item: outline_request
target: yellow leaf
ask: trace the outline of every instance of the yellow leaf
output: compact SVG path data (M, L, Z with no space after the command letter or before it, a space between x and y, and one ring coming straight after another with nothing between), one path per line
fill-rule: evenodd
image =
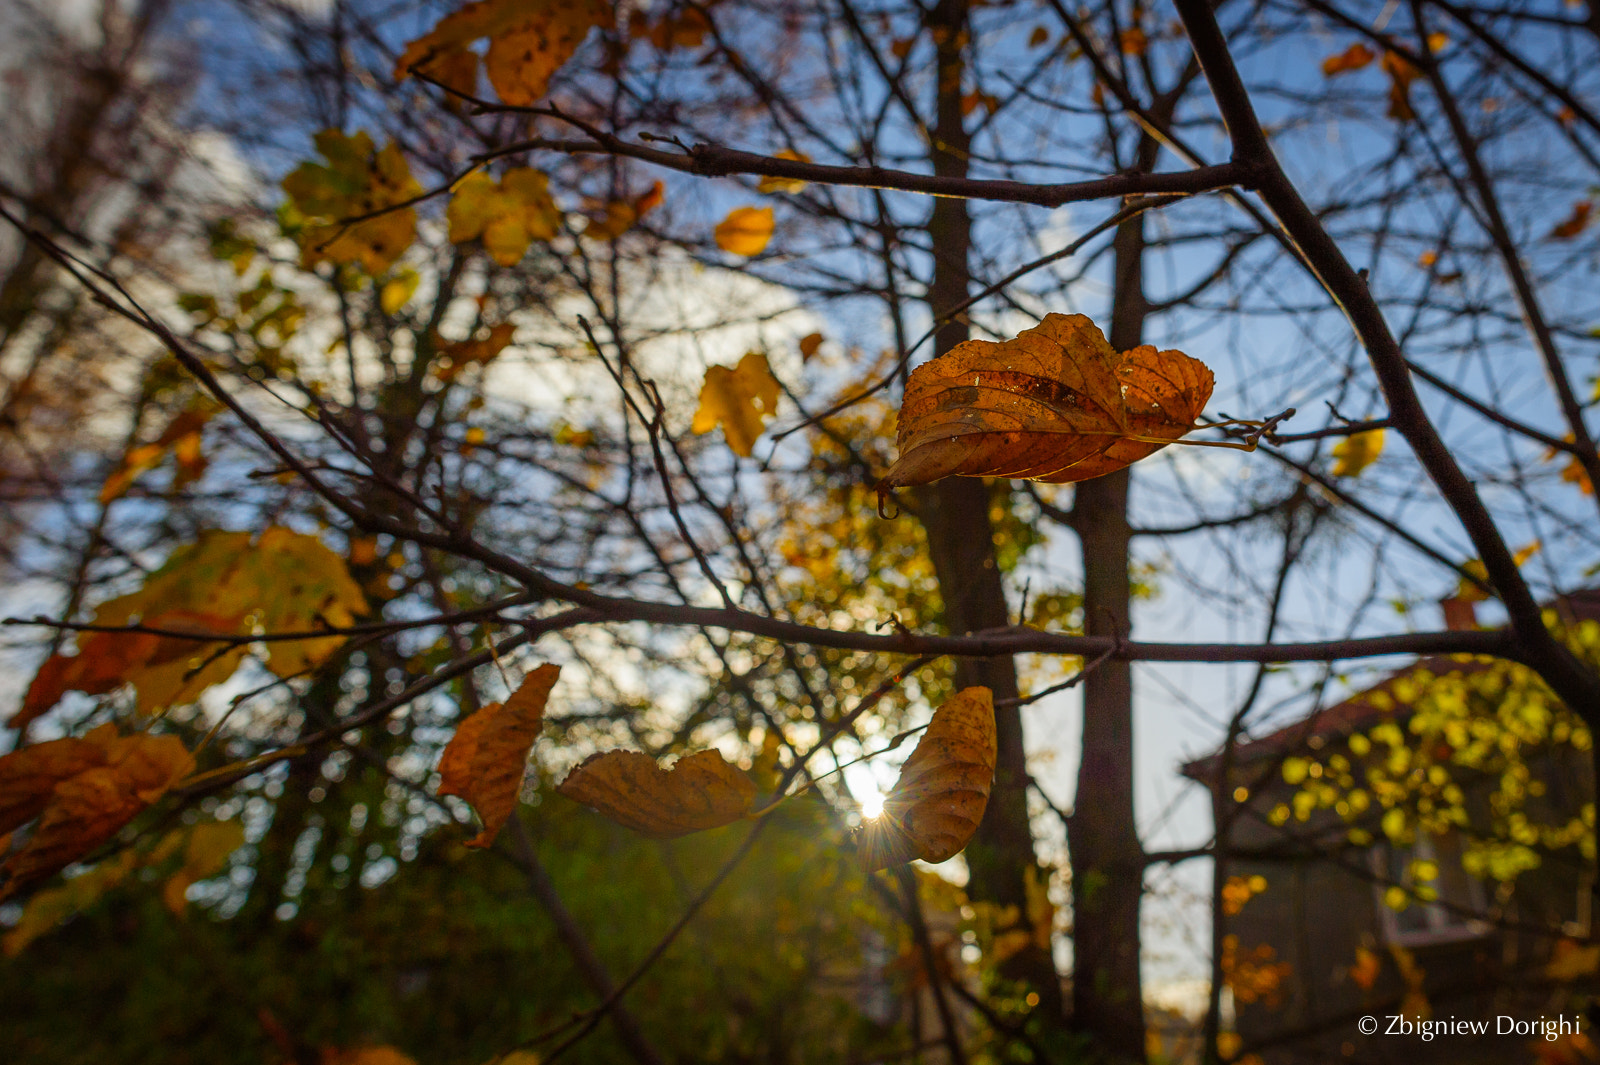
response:
M186 890L195 883L215 875L225 867L229 857L245 843L245 830L241 821L231 820L196 825L188 833L183 866L167 880L163 890L163 900L169 910L175 914L182 914L187 904Z
M562 795L593 808L610 819L641 834L657 838L671 838L732 823L748 814L757 794L753 782L712 749L684 756L669 770L662 770L653 757L641 752L616 750L594 755L578 765L557 790Z
M471 44L486 37L490 39L484 65L490 82L503 102L516 106L531 106L546 94L550 77L571 58L593 28L610 25L613 20L611 5L603 0L478 0L441 19L429 33L409 43L396 64L395 77L401 80L415 69L433 75L433 65L469 49Z
M727 252L746 257L756 256L764 250L773 235L775 223L773 209L746 206L733 209L723 221L716 226L714 235L717 245Z
M1545 968L1545 974L1550 979L1566 982L1593 975L1600 970L1600 944L1585 945L1573 940L1564 938L1556 942L1551 960Z
M900 410L898 434L899 457L879 484L879 490L927 483L952 475L1014 477L1056 483L1080 481L1113 472L1149 455L1191 430L1213 388L1212 373L1204 364L1178 351L1158 351L1148 344L1118 355L1087 316L1050 314L1038 325L1005 342L969 340L912 372Z
M903 766L895 787L885 799L880 816L863 824L855 834L862 868L870 872L919 858L934 863L945 861L964 848L980 822L990 794L997 751L992 695L987 687L971 687L959 692L938 709L920 741Z
M339 265L356 263L373 276L384 274L415 238L416 210L397 206L422 194L399 147L392 142L377 152L369 135L363 131L348 136L331 128L315 135L315 144L327 163L305 162L282 181L289 200L284 220L302 247L302 265L309 268L323 261ZM345 221L377 211L385 212L355 224Z
M1336 443L1330 451L1335 460L1332 473L1335 477L1357 477L1381 455L1385 442L1385 429L1380 428L1354 434Z
M457 184L448 208L449 238L455 244L481 238L486 250L498 264L510 267L520 261L533 241L550 241L558 232L560 214L548 190L548 176L534 168L516 168L506 172L499 183L481 171L471 173Z
M380 305L385 314L394 315L411 299L420 282L420 275L413 269L403 269L383 285L380 294Z
M756 440L762 433L766 419L775 412L780 390L764 354L753 352L746 354L735 368L712 366L707 369L691 431L703 435L721 423L728 446L738 455L748 457Z
M766 176L761 178L758 184L758 192L765 194L783 193L797 194L806 187L807 183L804 179ZM783 149L774 153L774 158L807 163L811 162L810 157L802 153L788 149ZM761 245L765 246L765 239Z
M547 700L561 670L554 664L545 664L530 672L504 704L490 703L461 722L443 753L439 767L441 778L438 794L460 796L472 804L483 823L483 830L466 846L489 847L515 809L529 753L540 732Z
M1455 599L1461 602L1470 603L1485 601L1489 596L1478 584L1463 577L1459 582ZM1543 541L1536 539L1513 552L1513 563L1519 567L1525 564L1541 550ZM1487 582L1488 577L1486 568L1480 559L1473 558L1464 563L1463 568L1480 581Z
M1373 51L1363 43L1357 42L1342 52L1324 59L1322 63L1322 71L1325 77L1332 77L1363 68L1371 63L1375 57Z

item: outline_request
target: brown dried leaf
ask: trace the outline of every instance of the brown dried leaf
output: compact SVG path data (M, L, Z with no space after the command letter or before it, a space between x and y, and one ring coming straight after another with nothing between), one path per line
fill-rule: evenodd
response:
M936 863L951 858L966 846L982 818L989 797L996 763L997 743L992 695L987 687L970 687L959 692L939 708L912 754L904 764L895 787L885 799L882 814L858 828L856 838L861 864L868 873L919 858Z
M439 767L442 780L439 795L457 795L470 802L484 823L483 830L466 846L489 847L515 808L529 753L542 728L543 717L548 697L560 673L559 665L545 664L532 671L504 704L490 703L463 721L444 752Z
M726 825L746 816L754 801L757 791L752 781L711 749L682 757L670 770L662 770L655 760L644 752L615 750L591 756L570 773L558 792L641 834L657 838L670 838Z
M1558 240L1570 240L1582 233L1588 226L1593 206L1590 200L1584 199L1575 203L1567 219L1555 226L1548 235L1547 239Z
M1178 351L1158 351L1148 344L1118 355L1087 316L1053 314L1009 342L968 341L912 372L901 408L897 441L900 455L879 486L879 490L928 483L950 475L1012 477L1056 483L1076 482L1113 472L1153 453L1191 430L1211 393L1214 379L1206 365Z
M138 734L121 738L105 737L106 763L81 772L56 784L28 843L8 856L0 869L7 877L0 899L7 897L24 885L53 874L107 840L192 770L195 760L176 736Z
M4 835L38 816L45 808L57 784L108 762L105 745L91 738L68 737L19 748L0 757L0 835ZM97 733L107 729L115 730L112 726L101 726Z

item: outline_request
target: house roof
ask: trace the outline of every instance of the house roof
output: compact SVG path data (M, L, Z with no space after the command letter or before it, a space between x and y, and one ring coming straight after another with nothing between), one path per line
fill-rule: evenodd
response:
M1236 767L1303 747L1321 748L1327 740L1343 738L1377 723L1384 715L1406 710L1405 702L1395 696L1395 688L1421 670L1436 676L1448 672L1473 672L1487 667L1482 661L1463 661L1452 655L1428 655L1388 674L1384 679L1337 704L1290 723L1266 735L1235 742L1233 760ZM1568 621L1600 620L1600 588L1586 588L1560 597L1550 604ZM1219 750L1210 755L1181 764L1180 773L1210 787L1217 787L1223 752Z

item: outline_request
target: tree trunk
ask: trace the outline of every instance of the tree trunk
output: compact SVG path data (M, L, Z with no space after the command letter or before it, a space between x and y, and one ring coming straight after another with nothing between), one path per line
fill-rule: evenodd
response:
M917 510L926 529L949 632L963 633L1007 625L1010 621L995 550L988 486L979 479L950 478L916 490ZM975 900L1016 907L1020 920L1027 922L1027 881L1031 874L1042 884L1027 809L1027 775L1020 710L1015 705L996 708L998 755L995 782L986 813L965 854L971 874L967 893ZM938 47L938 91L932 162L936 175L967 176L969 142L962 116L963 49L967 33L967 0L942 0L927 18ZM927 229L936 258L927 300L935 315L961 303L969 296L971 223L965 200L936 197ZM1002 975L1020 982L1038 999L1033 1014L1045 1028L1061 1029L1064 1022L1060 982L1049 951L1032 944L1002 965ZM956 685L989 687L997 701L1015 698L1018 692L1015 662L1009 657L957 660ZM940 328L935 338L935 357L941 356L969 337L964 315Z
M1082 750L1069 843L1073 879L1074 925L1073 1024L1118 1060L1143 1061L1145 1053L1139 923L1145 859L1136 828L1131 664L1108 659L1084 680ZM1127 512L1130 477L1127 469L1078 484L1072 512L1080 543L1084 576L1085 631L1091 635L1128 636L1130 625L1130 529ZM1140 345L1148 311L1141 277L1145 244L1142 215L1121 224L1114 241L1114 290L1109 342L1119 352ZM1140 168L1152 169L1159 146L1147 136L1140 145Z

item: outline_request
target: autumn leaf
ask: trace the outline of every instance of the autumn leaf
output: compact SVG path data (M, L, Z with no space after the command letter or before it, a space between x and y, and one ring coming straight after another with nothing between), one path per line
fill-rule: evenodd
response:
M226 867L229 857L246 842L244 825L238 820L204 822L190 828L183 843L184 851L183 865L163 884L162 900L170 912L180 916L187 907L187 891L189 887L220 872Z
M738 455L748 458L756 440L763 432L765 420L775 412L780 392L779 384L773 376L766 355L752 351L743 357L736 367L712 366L707 369L691 431L703 435L721 423L728 446Z
M1118 355L1087 316L1050 314L1039 325L1005 342L967 341L912 372L901 407L898 434L899 457L879 484L879 489L924 484L951 475L1013 477L1056 483L1081 481L1118 470L1149 455L1191 430L1213 388L1213 377L1206 365L1178 351L1158 351L1148 344Z
M509 322L498 324L490 328L485 336L479 339L470 339L445 345L439 352L441 358L434 371L435 375L442 381L452 381L470 367L486 365L497 357L512 341L516 328L514 324Z
M351 1048L338 1048L324 1047L321 1051L321 1065L417 1065L416 1060L390 1046L368 1046Z
M173 418L152 443L132 448L126 453L116 469L108 476L101 489L100 502L105 504L124 495L143 473L155 468L170 455L177 455L180 465L180 481L192 481L203 471L205 463L200 451L202 429L219 408L213 401L199 400Z
M137 690L139 712L149 714L194 700L202 690L231 676L247 652L245 643L228 646L206 637L241 635L251 631L247 624L253 616L267 632L307 631L350 624L369 608L341 558L314 537L273 526L252 541L250 533L208 530L193 544L177 549L137 590L103 603L94 614L95 625L110 627L138 624L193 636L130 632L95 632L79 635L76 656L56 655L44 663L8 727L20 729L51 708L67 690L102 695L128 682ZM280 676L294 676L322 662L344 642L343 635L270 642L266 665Z
M399 312L410 300L416 291L420 282L420 274L416 271L408 268L400 271L384 283L380 291L380 306L385 314L393 315Z
M1381 958L1376 952L1366 947L1357 947L1355 963L1348 968L1347 973L1352 981L1363 990L1371 990L1381 971Z
M822 333L811 333L801 339L798 344L803 363L809 362L816 354L824 340Z
M1455 598L1462 602L1471 603L1485 601L1489 595L1478 584L1463 577L1459 582L1458 588ZM1542 540L1535 539L1519 548L1513 553L1513 563L1520 568L1542 549ZM1489 581L1486 568L1480 559L1474 558L1464 563L1463 568L1483 583Z
M1379 428L1353 434L1335 444L1330 451L1335 461L1331 472L1334 477L1358 478L1364 470L1379 458L1385 443L1385 429Z
M522 167L507 171L498 182L483 171L474 171L457 184L446 212L449 225L449 239L454 243L462 243L481 238L485 249L498 264L509 267L520 261L533 241L550 241L558 232L560 214L548 189L548 176L533 168Z
M1148 36L1142 28L1134 27L1122 31L1119 40L1120 50L1124 55L1135 56L1144 56L1148 50L1149 44Z
M561 669L554 664L545 664L530 672L504 704L490 703L463 720L443 753L439 767L441 778L438 794L460 796L473 805L483 823L483 830L466 846L489 847L515 809L529 753L542 728L545 705Z
M700 47L711 28L709 21L703 12L693 7L675 5L673 10L669 11L652 23L643 11L635 10L629 19L629 35L636 38L647 38L660 52L681 48L687 49Z
M0 899L8 898L25 885L48 876L80 858L112 836L193 769L194 759L176 736L139 734L127 737L105 737L106 764L91 767L56 783L27 842L0 863L0 872L6 876Z
M427 35L409 42L396 64L394 75L398 81L416 70L432 75L436 65L466 51L478 40L490 38L484 64L491 85L504 103L516 106L532 106L545 95L551 76L570 59L592 30L612 24L612 6L602 0L478 0L441 19Z
M1373 51L1364 43L1357 42L1342 52L1324 59L1320 67L1325 77L1333 77L1364 68L1370 64L1376 57Z
M108 734L115 735L115 726L103 725L85 738L69 737L21 747L0 756L0 837L39 816L46 806L56 786L64 781L108 762L106 747L100 739Z
M1386 50L1380 61L1380 68L1390 77L1389 106L1386 116L1401 122L1413 121L1416 116L1410 101L1409 91L1411 83L1421 76L1421 72L1413 65L1396 52Z
M1048 42L1050 38L1050 31L1045 25L1039 25L1034 27L1029 36L1027 41L1028 47L1033 48L1038 47Z
M614 821L641 834L657 838L670 838L727 825L746 816L756 797L755 784L712 749L683 756L670 770L662 770L653 757L638 751L609 751L591 756L578 766L557 789L560 794L594 809Z
M364 130L349 136L333 128L317 133L313 141L326 163L305 162L281 183L289 198L280 217L302 247L302 265L308 268L322 262L337 264L357 263L371 275L383 275L415 238L416 210L397 206L423 193L397 144L389 143L380 152ZM384 213L354 224L345 220L388 208Z
M991 790L997 753L997 743L991 690L972 686L957 693L937 710L921 740L903 766L895 787L885 799L880 816L863 824L855 836L862 867L869 872L901 864L916 858L935 863L945 861L964 848L980 822Z
M664 198L664 183L657 180L649 190L639 196L605 202L602 209L587 214L588 224L584 231L584 236L595 239L615 240L631 230L645 214L661 204Z
M1569 240L1575 238L1587 228L1593 208L1592 200L1585 199L1576 202L1567 218L1552 229L1546 238L1553 240Z
M802 191L808 183L803 179L772 176L763 176L757 186L759 192L765 194L783 193L796 194ZM807 163L811 162L810 157L803 153L787 149L783 149L774 153L774 158Z
M756 256L765 249L774 232L774 214L772 208L745 207L734 208L716 227L714 233L715 241L719 247L730 253L746 257Z

